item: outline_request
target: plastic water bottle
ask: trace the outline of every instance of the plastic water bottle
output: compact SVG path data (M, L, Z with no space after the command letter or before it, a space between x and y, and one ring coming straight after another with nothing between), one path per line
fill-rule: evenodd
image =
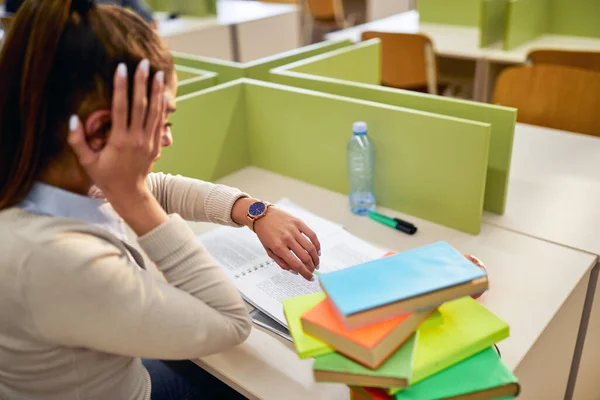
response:
M367 124L364 122L355 122L353 125L353 135L347 146L347 164L350 188L349 201L350 205L350 209L354 214L361 215L365 215L375 210L376 201L373 193L374 167L375 162L373 145L367 134Z

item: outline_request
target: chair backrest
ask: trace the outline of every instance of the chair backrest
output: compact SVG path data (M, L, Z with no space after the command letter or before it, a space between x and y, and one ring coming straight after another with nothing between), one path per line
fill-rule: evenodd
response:
M528 61L534 64L550 64L568 66L597 71L600 71L600 51L595 52L591 51L577 51L563 50L539 49L530 52L527 57Z
M424 34L414 34L385 32L365 31L362 35L362 40L377 38L381 40L382 85L406 89L427 86L430 93L437 93L437 77L438 73L435 53L431 39Z
M517 118L520 122L596 136L600 136L600 72L592 71L576 68L544 64L538 65L507 68L500 75L497 80L492 103L518 108Z
M340 21L344 19L344 9L342 0L304 0L304 5L310 15L317 21Z

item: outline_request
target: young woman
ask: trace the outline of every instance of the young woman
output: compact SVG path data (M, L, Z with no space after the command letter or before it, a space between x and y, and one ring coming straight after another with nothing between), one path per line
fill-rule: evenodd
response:
M252 227L268 253L282 268L311 279L319 260L320 242L304 223L233 188L175 176L149 173L162 148L172 143L168 114L175 111L176 80L172 58L154 31L137 15L116 6L96 6L91 0L26 0L20 9L0 54L0 287L0 399L82 400L227 398L234 395L199 368L184 362L166 363L156 360L188 360L218 352L244 342L251 328L246 309L236 289L203 248L183 219L208 221L226 225ZM123 240L122 219L137 234L139 245L168 282L156 281L143 268L143 257ZM92 188L106 200L100 200L87 196Z

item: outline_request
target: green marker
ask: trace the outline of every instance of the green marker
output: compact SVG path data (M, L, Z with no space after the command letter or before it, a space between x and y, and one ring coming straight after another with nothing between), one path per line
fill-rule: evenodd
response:
M368 214L370 218L376 221L388 226L392 228L403 232L410 235L414 234L417 230L416 226L408 222L401 220L397 218L391 218L378 213L373 211Z

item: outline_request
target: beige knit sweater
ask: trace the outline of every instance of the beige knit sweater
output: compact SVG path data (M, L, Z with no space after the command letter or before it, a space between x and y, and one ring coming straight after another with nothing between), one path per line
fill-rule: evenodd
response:
M169 220L138 240L140 246L163 274L169 283L154 280L150 273L139 268L118 239L102 229L78 221L31 214L15 208L0 211L0 399L83 400L150 399L151 383L139 358L174 359L192 359L219 352L245 341L251 327L246 309L235 287L200 244L183 219L207 221L235 226L231 216L232 204L243 194L235 189L180 177L152 174L148 181L150 188L170 216Z

